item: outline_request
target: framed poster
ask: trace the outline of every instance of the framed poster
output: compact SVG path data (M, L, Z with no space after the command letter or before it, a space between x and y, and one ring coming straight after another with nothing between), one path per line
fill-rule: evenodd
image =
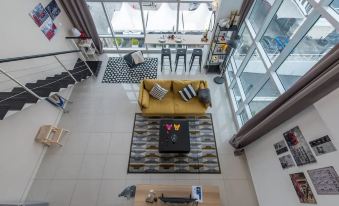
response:
M48 18L41 27L41 30L44 34L48 40L51 40L54 36L56 32L57 28L55 24L53 22L51 18Z
M295 165L295 164L292 159L292 157L289 153L288 155L285 155L279 158L280 163L283 169L288 169L286 168L294 167Z
M317 156L328 153L335 151L336 151L336 149L331 140L329 136L327 135L320 138L316 139L312 141L310 141L311 148L312 148L316 155Z
M303 203L316 204L316 200L313 194L309 184L303 172L298 173L290 174L290 177L295 190L300 201L300 203Z
M288 146L297 165L298 166L316 162L316 160L314 156L301 131L298 126L288 131L283 134Z
M29 14L34 21L37 25L39 27L46 21L49 16L47 12L44 8L40 2L32 11L30 14Z
M45 8L48 13L52 19L52 20L56 19L56 18L60 13L61 11L59 7L58 6L58 5L55 0L53 0L45 7L47 8Z
M275 152L276 150L277 155L279 155L288 151L287 145L286 144L284 140L282 140L274 144Z
M339 194L339 179L338 175L335 170L331 165L330 167L326 167L307 171L316 190L318 195L328 195Z

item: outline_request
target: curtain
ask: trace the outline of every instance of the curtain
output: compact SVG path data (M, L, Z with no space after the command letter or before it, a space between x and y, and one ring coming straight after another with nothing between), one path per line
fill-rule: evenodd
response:
M236 149L235 154L239 154L245 146L260 138L281 124L317 101L339 87L339 45L337 45L315 65L288 90L256 115L246 123L243 126L230 140L230 144Z
M64 9L74 26L80 31L85 32L87 36L91 37L95 45L100 53L102 53L103 49L102 45L93 20L91 14L85 1L86 0L59 0Z

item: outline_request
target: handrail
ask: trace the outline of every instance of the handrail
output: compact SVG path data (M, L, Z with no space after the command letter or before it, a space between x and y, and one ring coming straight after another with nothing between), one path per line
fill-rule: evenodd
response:
M53 56L58 55L71 53L80 52L80 50L69 50L71 51L55 52L51 53L41 54L26 56L16 57L4 59L0 59L0 63L4 63L9 62L22 60L38 58L50 56Z
M65 37L65 39L93 39L90 37Z

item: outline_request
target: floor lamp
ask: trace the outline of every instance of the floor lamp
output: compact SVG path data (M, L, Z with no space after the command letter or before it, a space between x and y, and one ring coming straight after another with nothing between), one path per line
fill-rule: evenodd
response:
M231 51L230 49L229 56L228 54L226 61L225 59L221 66L220 76L218 76L213 79L216 84L223 84L225 81L224 74L226 70L226 69L231 57L236 49L237 48L239 39L240 39L238 35L234 38L234 39L227 42L228 47L230 47Z

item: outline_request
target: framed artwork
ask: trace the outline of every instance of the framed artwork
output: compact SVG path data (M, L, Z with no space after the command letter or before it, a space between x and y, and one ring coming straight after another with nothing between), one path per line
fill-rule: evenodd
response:
M316 162L316 160L314 156L301 131L298 126L288 131L283 134L288 146L297 165L298 166Z
M286 168L294 167L295 165L295 164L292 159L292 157L289 153L288 155L285 155L279 158L280 163L283 169L288 169Z
M56 32L57 28L55 24L53 22L51 18L48 18L41 27L41 30L44 34L48 40L51 40L54 36Z
M56 18L60 13L61 11L58 5L55 0L53 0L45 7L47 8L45 8L49 15L52 19L52 20L56 19Z
M29 12L29 14L34 21L37 25L39 27L48 19L49 15L40 2L33 10L30 14Z
M286 144L284 140L282 140L274 144L275 152L276 150L277 155L279 155L288 151L287 145Z
M316 139L312 141L310 141L311 148L312 148L316 155L317 156L328 153L335 151L336 151L336 149L331 140L329 136L327 135L320 138Z
M334 195L332 194L338 195L339 193L339 179L338 175L335 170L331 165L330 167L326 167L307 171L316 190L318 195Z
M295 190L300 201L300 203L316 204L316 200L313 194L309 184L303 172L298 173L290 174L290 177Z

